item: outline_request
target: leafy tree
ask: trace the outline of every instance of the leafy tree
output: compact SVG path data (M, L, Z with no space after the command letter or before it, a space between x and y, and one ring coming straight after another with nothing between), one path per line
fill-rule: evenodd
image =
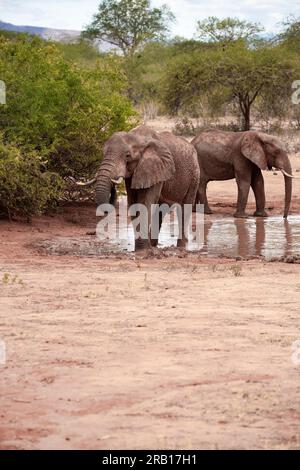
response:
M299 53L300 47L300 19L293 16L289 16L283 23L284 29L279 35L278 38L279 42L286 46L290 49L294 51Z
M251 111L258 97L268 96L270 102L270 97L272 94L274 106L275 104L276 96L289 96L294 74L294 67L292 61L279 50L275 50L270 48L263 48L258 50L246 49L243 47L229 49L224 56L222 56L214 69L215 81L226 88L234 100L238 104L243 120L243 129L248 131L251 127Z
M270 95L274 97L273 104L277 96L287 96L291 89L291 84L295 76L295 64L282 50L273 48L249 49L243 44L238 43L229 47L224 51L216 50L208 50L202 53L184 54L176 58L171 65L166 75L165 103L171 113L177 113L181 109L193 109L194 104L205 96L217 97L220 105L220 99L225 103L236 103L243 118L243 130L249 130L251 126L251 111L256 100L268 95L268 102L272 103Z
M164 77L170 63L177 57L185 53L192 54L198 51L199 54L212 47L195 40L186 40L177 37L167 42L161 42L157 41L146 44L142 49L135 54L126 57L124 62L126 73L129 83L129 96L135 105L143 109L149 105L151 110L152 105L159 111L164 112L163 105L164 81Z
M212 16L197 23L197 30L198 36L201 41L221 44L225 46L229 43L235 42L240 40L247 41L251 41L255 39L258 33L264 30L259 24L249 22L235 18L228 17L223 19L220 19L214 16Z
M135 54L126 58L125 63L125 70L130 84L129 89L130 98L136 106L150 101L161 101L161 87L166 65L172 56L172 49L168 44L156 42L147 44L142 50Z
M0 190L7 192L0 194L2 213L4 204L8 212L17 210L23 214L38 212L52 199L51 195L56 194L57 183L55 178L47 175L55 174L59 179L70 175L78 179L93 177L101 160L103 142L115 131L128 129L134 122L135 112L126 95L128 85L125 73L120 64L120 58L108 55L99 58L92 67L85 69L79 68L65 59L54 43L43 42L40 38L23 35L10 39L0 35L0 76L6 85L6 104L0 106L0 131L2 150L2 162L0 166ZM49 198L45 198L44 188L48 188ZM10 190L13 199L8 199ZM41 197L40 203L33 200Z
M38 152L42 155L48 169L57 171L61 176L70 175L78 177L90 176L96 169L101 158L103 142L115 131L126 129L127 122L134 113L131 104L125 96L127 82L117 57L105 56L91 69L80 69L65 60L54 44L42 41L38 38L30 38L23 36L16 40L10 41L0 37L0 77L6 82L7 104L0 107L0 125L5 141L15 142L19 145Z
M169 23L174 20L174 16L165 4L160 8L151 8L150 0L102 0L92 22L83 33L84 37L92 39L101 39L121 49L125 56L134 54L141 46L150 41L165 38L168 28Z
M194 110L194 105L199 102L199 98L204 96L208 91L212 89L212 77L211 68L209 64L212 59L212 55L206 52L193 51L195 52L186 52L175 56L169 63L165 74L163 98L165 107L170 114L175 115L181 111L184 113L188 113Z

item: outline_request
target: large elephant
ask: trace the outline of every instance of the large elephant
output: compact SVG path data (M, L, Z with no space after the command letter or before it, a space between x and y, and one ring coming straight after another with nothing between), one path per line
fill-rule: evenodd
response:
M265 210L265 196L264 181L261 170L276 168L283 172L285 180L285 199L284 218L288 217L292 193L291 166L288 156L282 144L278 138L261 132L250 131L244 132L227 132L216 130L212 130L199 134L192 142L197 151L201 175L197 198L197 202L204 204L204 210L207 215L212 213L208 203L206 191L208 182L216 180L227 180L236 178L238 189L238 199L235 217L246 217L245 211L251 185L256 201L256 210L253 216L262 217L268 216Z
M112 135L109 140L105 143L103 151L103 160L98 172L96 182L96 201L98 206L110 202L115 191L115 186L125 179L129 207L137 203L145 205L150 215L153 204L180 204L182 208L181 214L182 218L181 223L186 222L187 217L184 217L184 204L194 205L200 179L200 172L195 148L183 139L175 136L169 132L157 133L147 126L141 126L129 132L118 132ZM158 233L153 235L151 231L151 215L147 222L147 238L136 235L135 250L142 249L150 245L156 246L158 238ZM182 236L178 240L178 246L184 246L187 241L183 230ZM161 226L163 216L159 212L159 231Z

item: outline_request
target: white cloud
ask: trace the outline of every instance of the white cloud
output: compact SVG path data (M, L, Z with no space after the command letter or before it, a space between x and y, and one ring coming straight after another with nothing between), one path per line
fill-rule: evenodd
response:
M276 25L290 14L300 17L300 0L242 0L238 3L230 0L152 0L152 5L159 6L166 2L176 15L177 21L172 30L173 34L189 37L194 37L196 21L211 15L221 17L232 16L262 23L268 31L276 30ZM23 24L68 29L80 29L91 21L92 16L101 0L0 0L0 20L18 24Z
M0 0L0 20L20 25L28 25L57 28L81 30L84 25L88 24L91 20L92 16L97 10L100 0L37 0Z
M177 18L177 22L173 29L173 33L189 37L193 37L197 20L205 18L209 16L226 17L236 17L250 21L261 23L268 31L274 31L281 21L291 14L296 16L300 16L300 4L299 0L240 0L238 3L231 0L160 0L153 0L153 4L160 5L166 2L175 14Z

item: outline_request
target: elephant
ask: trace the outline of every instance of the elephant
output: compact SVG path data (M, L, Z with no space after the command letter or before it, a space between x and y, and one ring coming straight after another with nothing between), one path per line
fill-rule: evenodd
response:
M151 211L154 204L158 211L159 227L160 231L163 215L158 209L163 204L170 206L178 203L181 207L181 222L186 228L185 204L194 205L200 180L200 171L196 152L194 147L183 139L168 132L157 133L150 128L144 125L127 132L115 132L103 146L103 159L96 177L96 202L98 206L109 203L113 199L116 192L115 187L125 179L128 203L128 208L137 203L145 205L149 215L146 228L148 235L147 239L135 233L135 251L157 245L159 232L155 234L151 229ZM185 246L187 242L186 230L182 230L182 236L178 238L177 246Z
M243 218L247 217L245 211L249 193L250 185L254 193L256 201L256 210L253 215L257 217L266 217L264 180L262 174L262 170L275 168L284 174L285 182L285 199L284 218L288 217L292 194L292 169L287 153L277 137L261 132L252 131L240 132L229 132L218 130L210 130L199 134L192 142L197 151L200 170L200 182L196 202L203 204L205 214L212 214L207 198L207 185L209 181L236 179L238 190L237 208L234 217Z

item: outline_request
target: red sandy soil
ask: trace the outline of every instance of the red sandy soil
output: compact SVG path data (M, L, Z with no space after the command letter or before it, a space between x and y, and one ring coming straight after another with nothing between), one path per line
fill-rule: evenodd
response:
M94 206L77 206L65 208L55 216L34 219L31 224L0 221L0 339L6 343L7 361L5 366L1 366L0 449L163 449L229 449L300 448L300 366L292 362L292 343L300 338L299 317L300 291L299 264L268 263L261 260L242 262L193 256L165 258L128 255L109 257L105 259L50 255L35 248L34 243L59 236L80 236L95 228ZM235 182L211 183L209 193L212 206L217 214L232 214L236 193ZM273 215L283 213L283 179L270 173L266 177L268 204ZM300 187L295 184L292 214L300 214ZM253 210L253 199L250 199L249 212Z

